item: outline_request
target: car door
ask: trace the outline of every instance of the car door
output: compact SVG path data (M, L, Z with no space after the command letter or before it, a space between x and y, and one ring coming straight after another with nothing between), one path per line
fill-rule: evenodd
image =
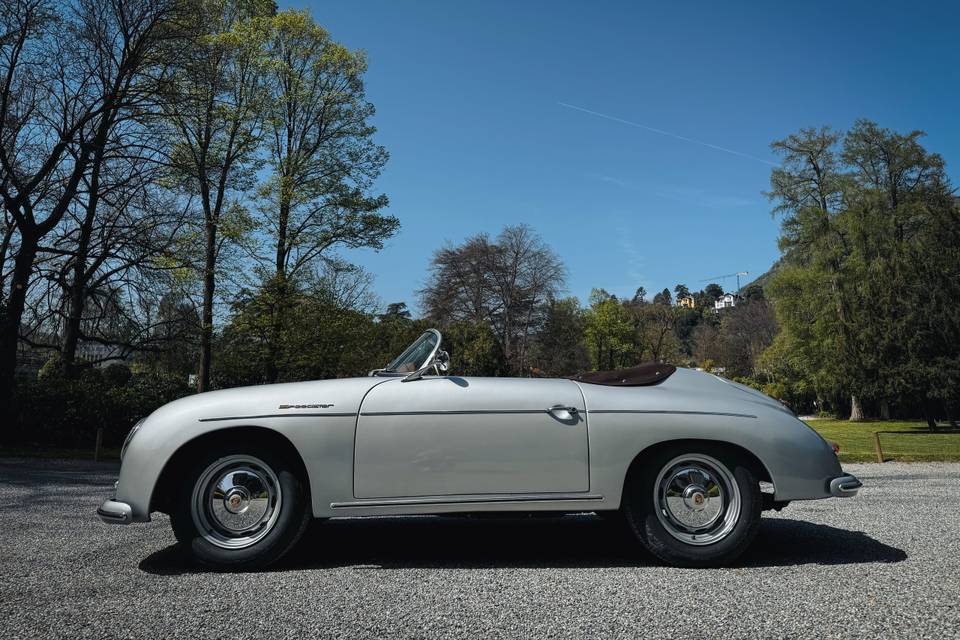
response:
M470 378L440 376L405 382L398 378L373 388L362 403L355 437L354 490L356 498L374 498L558 492L585 492L589 489L588 438L582 393L574 381L550 379Z

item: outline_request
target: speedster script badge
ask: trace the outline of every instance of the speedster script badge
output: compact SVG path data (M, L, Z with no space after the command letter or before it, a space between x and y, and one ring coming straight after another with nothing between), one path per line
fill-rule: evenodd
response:
M279 409L321 409L330 408L335 405L331 403L317 403L315 404L283 404L279 405Z

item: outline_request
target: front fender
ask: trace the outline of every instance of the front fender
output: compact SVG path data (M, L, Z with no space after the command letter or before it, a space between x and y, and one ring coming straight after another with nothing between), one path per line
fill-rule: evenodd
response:
M355 378L350 379L269 385L223 390L194 395L164 405L149 416L128 444L122 463L114 500L130 507L129 522L149 521L158 481L170 459L183 447L201 436L238 427L258 427L278 433L290 441L301 457L306 468L315 513L323 510L316 507L352 497L352 448L358 410L362 399L371 388L387 380L383 378Z

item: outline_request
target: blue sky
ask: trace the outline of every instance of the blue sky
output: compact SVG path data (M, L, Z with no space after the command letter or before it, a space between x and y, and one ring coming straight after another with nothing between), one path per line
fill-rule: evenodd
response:
M424 285L432 251L482 231L495 235L505 224L528 223L562 257L569 271L567 293L585 300L593 286L628 296L640 285L652 292L682 282L697 290L707 277L744 270L758 276L776 260L778 225L762 192L768 187L772 157L768 144L802 127L830 124L843 130L861 116L898 130L924 129L927 147L944 155L954 182L959 183L960 7L957 3L809 2L445 2L370 0L281 2L282 8L306 8L341 44L368 51L367 92L377 109L378 140L392 155L379 184L403 228L380 253L360 249L343 255L374 273L376 293L386 302L416 302L415 291Z

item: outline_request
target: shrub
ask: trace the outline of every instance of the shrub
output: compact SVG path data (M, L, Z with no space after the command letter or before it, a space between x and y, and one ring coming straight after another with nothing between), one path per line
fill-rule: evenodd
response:
M112 387L120 387L126 385L130 380L132 376L130 368L124 364L120 363L114 363L105 368L102 373L105 382Z
M20 382L15 391L16 423L7 434L15 444L20 446L89 448L93 446L97 429L104 428L104 447L115 448L120 446L129 430L135 422L169 401L192 392L181 380L155 374L131 377L121 382L128 370L120 364L122 368L102 374L96 369L85 370L76 380L55 376L47 376L34 382Z

